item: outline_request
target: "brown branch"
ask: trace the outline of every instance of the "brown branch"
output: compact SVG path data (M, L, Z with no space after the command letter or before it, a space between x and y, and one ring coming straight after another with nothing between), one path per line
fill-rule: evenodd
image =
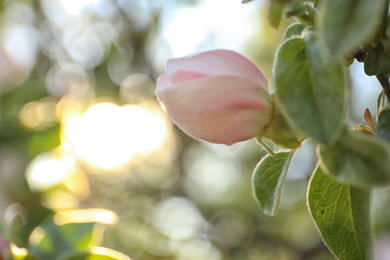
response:
M389 77L385 77L380 75L376 75L377 78L381 84L385 94L389 102L390 102L390 88Z

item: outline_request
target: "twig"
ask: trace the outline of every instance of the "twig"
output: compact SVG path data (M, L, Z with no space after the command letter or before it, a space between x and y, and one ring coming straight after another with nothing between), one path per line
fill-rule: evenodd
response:
M386 96L390 103L390 86L389 79L390 78L379 75L376 75L377 78L381 84L383 89Z

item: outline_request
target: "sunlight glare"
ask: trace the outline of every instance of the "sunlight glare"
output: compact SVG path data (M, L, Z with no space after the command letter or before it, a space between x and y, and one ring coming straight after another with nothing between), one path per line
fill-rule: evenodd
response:
M43 195L41 200L43 205L47 208L48 208L54 211L61 211L76 208L80 206L78 198L68 192L62 190L56 189L57 190L53 190L48 193Z
M39 154L34 160L32 160L29 164L26 170L26 177L28 181L29 187L33 190L43 190L48 189L60 184L63 180L72 167L70 163L65 161L60 158L56 157L54 153L50 152L46 153Z
M118 222L118 215L114 212L109 210L98 208L92 208L90 209L70 210L64 211L57 213L54 217L54 222L58 225L63 225L71 223L83 223L96 222L111 225L109 224L114 224Z
M133 158L137 154L148 152L162 144L167 134L167 127L164 119L161 114L146 110L140 106L130 105L120 107L111 103L100 103L90 107L82 116L75 116L69 119L64 128L64 139L69 140L73 147L78 158L92 166L105 170L116 170L121 169L127 165Z
M11 249L14 256L27 256L28 254L28 252L26 248L20 248L14 244L11 244Z
M101 247L92 247L91 249L91 253L98 255L107 256L109 256L116 259L121 260L131 260L129 257L119 252L109 248Z

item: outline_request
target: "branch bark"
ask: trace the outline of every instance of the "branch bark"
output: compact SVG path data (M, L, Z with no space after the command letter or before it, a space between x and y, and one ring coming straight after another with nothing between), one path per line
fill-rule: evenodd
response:
M390 102L390 86L389 79L390 78L386 77L380 75L376 75L377 78L381 84L385 94L389 102Z

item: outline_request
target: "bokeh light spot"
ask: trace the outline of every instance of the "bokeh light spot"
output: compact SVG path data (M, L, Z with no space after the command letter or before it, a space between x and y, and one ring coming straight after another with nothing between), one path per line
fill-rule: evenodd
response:
M19 257L23 257L27 255L28 253L27 249L25 248L21 248L15 245L16 244L11 244L11 248L13 255Z
M91 249L91 253L98 255L109 256L116 259L121 260L131 260L129 257L119 252L112 249L107 248L103 247L92 247Z
M69 119L64 129L64 138L70 141L78 158L92 166L105 170L116 170L121 169L126 166L133 158L137 154L149 152L160 145L166 136L167 132L165 120L161 114L154 113L138 106L130 105L122 107L109 103L100 103L90 107L82 116L75 116Z
M26 176L30 189L37 191L45 190L60 184L61 183L72 166L67 162L61 159L56 157L53 153L49 152L47 153L43 153L38 156L33 160L30 163L27 167L26 172Z
M27 69L32 65L36 58L38 51L38 35L37 30L33 27L29 25L20 25L16 26L10 30L5 32L5 40L4 44L9 56L14 63L23 69Z
M63 225L71 223L83 223L96 222L106 224L114 224L118 222L118 215L112 211L104 209L96 208L92 208L90 209L74 210L70 210L64 211L57 213L54 217L54 222L58 225Z
M190 237L196 234L200 228L202 224L203 219L198 210L194 204L188 200L184 198L171 198L164 201L156 207L155 221L154 222L156 226L164 235L168 236L173 239L185 239Z
M190 157L188 166L188 174L185 180L185 188L190 197L199 202L206 203L226 202L234 198L238 190L237 190L240 177L241 169L239 161L233 158L225 159L213 153L204 150L198 151L195 147L195 151L191 152L191 150L186 156Z
M53 124L57 119L55 111L57 104L54 100L49 99L47 100L37 101L33 101L26 104L20 109L19 113L19 117L22 124L29 128L42 128L47 127Z
M33 246L38 246L42 240L45 236L46 235L44 229L40 227L36 227L31 234L29 239L29 243Z
M56 189L57 190L50 191L41 198L42 203L45 207L53 210L54 211L59 211L71 209L79 207L79 200L74 196L68 192L62 190Z
M98 4L99 2L99 0L61 0L61 2L63 6L68 13L73 15L77 14L85 7L89 5Z

